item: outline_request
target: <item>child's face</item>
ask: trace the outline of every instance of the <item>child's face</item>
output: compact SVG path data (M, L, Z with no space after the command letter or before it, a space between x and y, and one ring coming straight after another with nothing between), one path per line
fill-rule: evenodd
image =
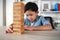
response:
M26 10L26 15L28 19L32 22L34 22L34 21L36 18L38 14L38 12L33 11L29 10L27 12Z

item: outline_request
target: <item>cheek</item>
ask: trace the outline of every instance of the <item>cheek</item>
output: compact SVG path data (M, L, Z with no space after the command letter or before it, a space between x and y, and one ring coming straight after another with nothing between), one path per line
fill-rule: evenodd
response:
M33 20L35 18L31 16L32 17L28 17L29 20Z
M33 16L32 19L35 20L36 18L36 16Z
M32 16L30 16L26 18L30 19L28 20L32 19Z

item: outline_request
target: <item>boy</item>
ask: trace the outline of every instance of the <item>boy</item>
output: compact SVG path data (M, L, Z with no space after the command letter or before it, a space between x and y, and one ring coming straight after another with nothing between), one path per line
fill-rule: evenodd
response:
M24 10L27 17L24 21L24 24L25 30L33 31L34 30L52 30L52 28L49 22L45 20L46 19L42 16L38 16L38 8L36 4L32 2L28 2L25 6L25 9ZM9 33L13 32L12 27L13 29L12 24L11 26L7 28L6 32L10 32Z

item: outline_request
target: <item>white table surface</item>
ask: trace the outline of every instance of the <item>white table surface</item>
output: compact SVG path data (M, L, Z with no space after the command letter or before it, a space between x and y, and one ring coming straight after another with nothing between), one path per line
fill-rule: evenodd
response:
M17 35L10 33L6 34L4 31L5 28L0 28L0 40L60 40L60 30L56 30L48 31L25 31L25 33L21 35Z

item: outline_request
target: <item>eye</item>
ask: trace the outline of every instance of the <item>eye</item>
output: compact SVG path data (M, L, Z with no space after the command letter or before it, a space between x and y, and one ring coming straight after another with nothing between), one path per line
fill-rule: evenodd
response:
M27 14L26 16L28 16Z
M29 15L32 16L32 14Z

